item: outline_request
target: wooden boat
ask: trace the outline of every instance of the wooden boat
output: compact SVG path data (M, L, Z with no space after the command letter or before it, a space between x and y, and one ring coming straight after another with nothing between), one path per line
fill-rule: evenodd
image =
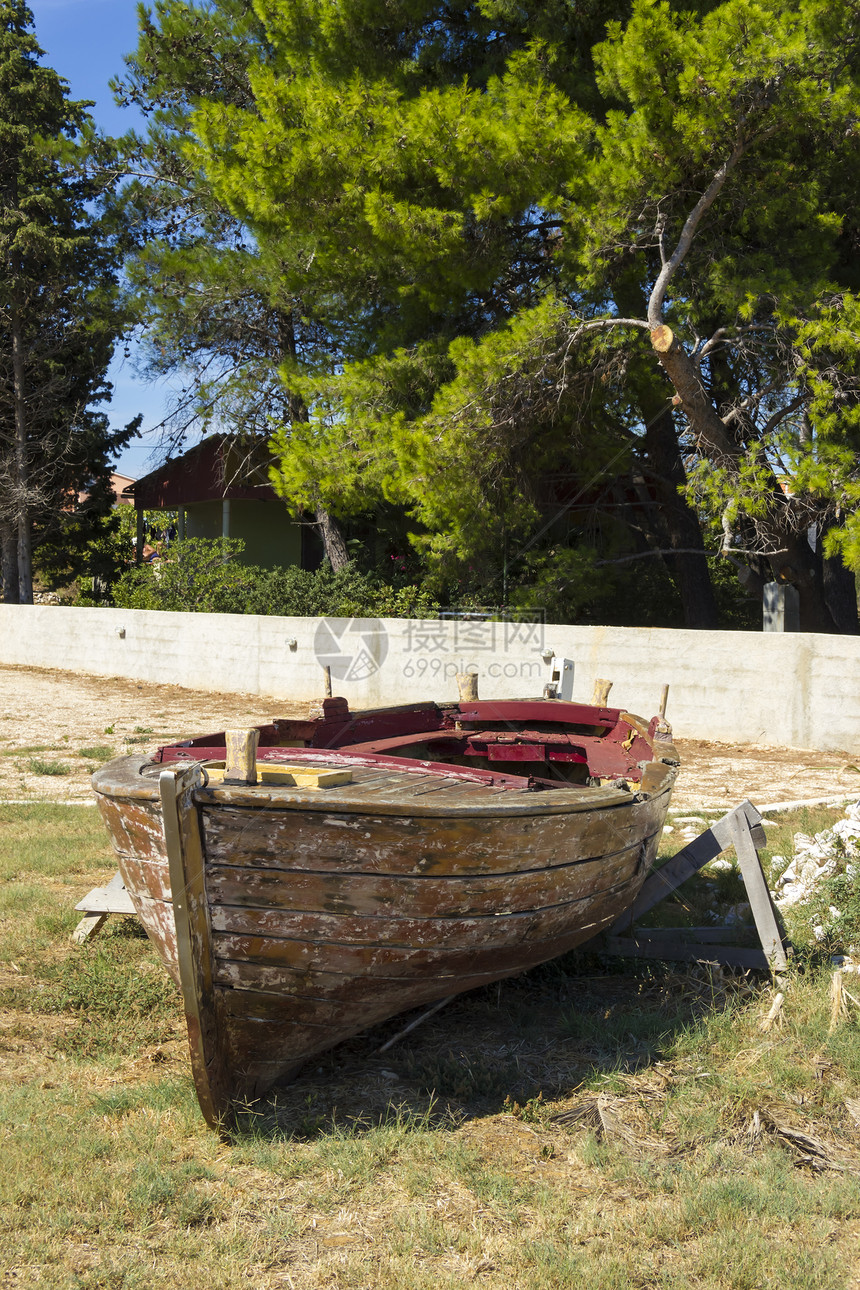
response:
M326 699L307 720L280 720L257 730L205 736L109 764L92 778L100 809L116 850L123 879L147 932L183 993L196 1087L203 1112L213 1127L230 1118L231 1110L293 1074L310 1056L402 1011L509 976L590 940L632 904L654 858L678 764L668 726L658 717L648 723L618 709L544 700L431 703L353 714L343 699Z

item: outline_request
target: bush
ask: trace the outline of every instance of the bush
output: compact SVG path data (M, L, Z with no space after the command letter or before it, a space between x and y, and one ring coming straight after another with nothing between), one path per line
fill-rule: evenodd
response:
M270 570L238 563L244 544L238 539L195 539L175 542L164 559L128 570L114 583L113 598L116 607L153 610L236 613L291 616L394 617L434 617L440 606L425 591L415 586L391 587L373 574L364 573L352 565L336 573L326 564L314 572L294 567Z
M258 570L238 563L237 558L245 547L241 541L233 539L192 539L174 542L165 558L127 570L113 586L113 600L116 607L167 611L244 612L243 605Z

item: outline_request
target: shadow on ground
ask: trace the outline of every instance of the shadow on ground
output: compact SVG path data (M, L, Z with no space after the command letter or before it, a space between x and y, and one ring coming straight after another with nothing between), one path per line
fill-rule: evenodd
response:
M509 1111L519 1114L551 1101L561 1110L565 1099L597 1075L633 1073L660 1059L678 1035L694 1026L706 1013L753 993L759 985L749 974L730 974L714 965L696 964L676 972L659 963L612 971L594 956L573 953L522 975L457 997L386 1051L379 1050L423 1013L405 1013L311 1060L296 1079L242 1111L231 1139L248 1136L310 1138L331 1132L360 1133L389 1122L416 1121L439 1126Z

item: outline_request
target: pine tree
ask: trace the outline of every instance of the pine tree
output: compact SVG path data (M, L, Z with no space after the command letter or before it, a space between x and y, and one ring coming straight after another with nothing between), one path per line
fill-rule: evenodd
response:
M126 188L124 206L141 248L127 262L141 337L142 368L151 380L169 374L178 392L162 426L167 452L178 451L189 431L226 430L253 455L273 433L306 420L307 408L280 371L333 348L331 336L309 319L279 253L264 254L244 226L214 194L204 172L193 164L187 147L194 104L202 97L226 105L247 107L252 101L248 80L248 63L269 57L264 27L243 0L223 0L213 9L159 0L152 14L142 14L139 48L114 86L121 102L137 104L150 118L146 137L126 140L125 164L134 181ZM316 496L308 499L304 508L313 515L329 562L337 570L351 559L340 527Z
M859 402L856 279L858 2L726 0L680 8L660 0L636 0L613 13L604 5L477 0L392 6L384 0L255 0L265 36L249 52L245 99L195 98L184 156L279 274L280 284L332 338L329 351L282 368L310 417L277 435L282 490L300 504L313 497L346 514L376 497L409 508L421 549L443 566L529 542L542 518L544 480L558 466L584 482L624 472L657 514L650 539L665 531L677 573L684 558L703 568L696 513L710 515L709 537L751 588L775 578L800 588L804 627L814 630L852 629L842 559L860 568L855 410ZM698 626L714 612L693 587ZM165 0L165 12L194 8Z
M130 439L135 427L113 432L92 405L109 397L105 374L123 317L116 276L123 249L121 231L104 201L105 184L86 163L87 156L102 167L109 158L110 146L95 139L85 103L69 100L66 84L52 69L42 67L30 9L20 0L0 0L0 534L2 538L4 599L33 602L33 541L57 532L78 509L78 492L87 489L97 498L100 484L111 472L110 455Z

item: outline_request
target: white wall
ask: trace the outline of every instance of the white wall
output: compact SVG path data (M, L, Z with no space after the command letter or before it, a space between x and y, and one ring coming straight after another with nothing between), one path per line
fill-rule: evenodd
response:
M286 618L0 604L0 663L47 667L218 691L235 690L289 700L310 699L322 695L321 660L332 665L334 694L346 695L354 709L431 698L456 699L456 671L478 670L481 698L539 695L549 674L541 653L548 648L575 661L574 698L589 701L595 676L614 681L609 703L650 717L657 710L663 684L670 685L668 716L678 736L803 748L860 750L860 638L818 635L480 623Z

